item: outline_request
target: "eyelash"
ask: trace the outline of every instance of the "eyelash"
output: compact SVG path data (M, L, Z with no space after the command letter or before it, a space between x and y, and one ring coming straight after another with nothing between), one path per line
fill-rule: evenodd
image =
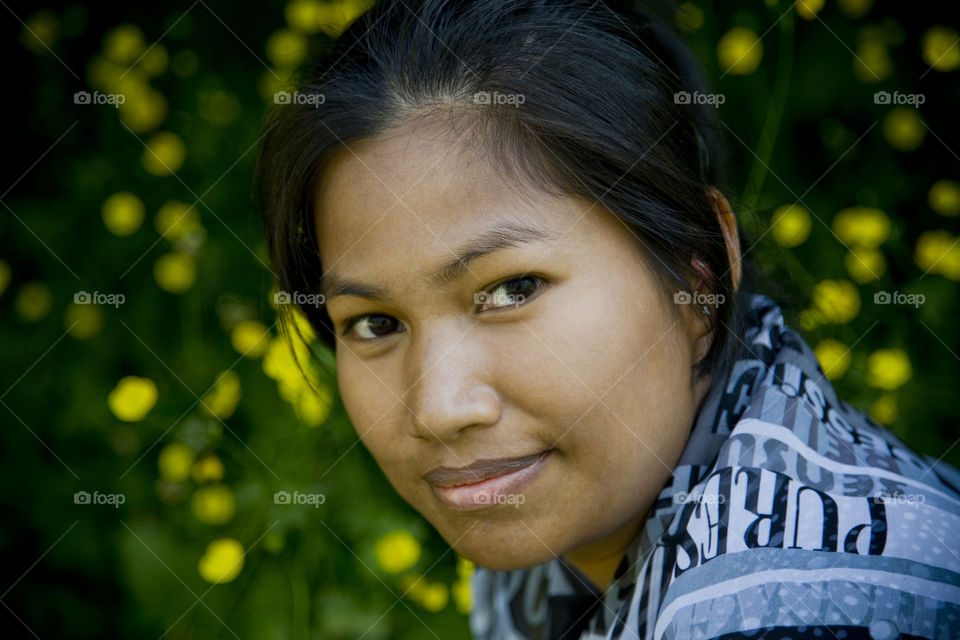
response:
M490 293L494 292L501 287L526 280L531 280L535 283L531 288L530 295L525 295L524 302L519 304L526 304L529 300L538 295L546 282L546 279L539 275L527 274L529 275L516 276L503 280L488 288L481 290ZM348 318L342 331L340 336L345 337L353 329L354 325L363 320L370 317L384 315L373 313L371 314L364 314ZM362 342L371 342L379 338L387 337L389 334L373 338L357 338Z

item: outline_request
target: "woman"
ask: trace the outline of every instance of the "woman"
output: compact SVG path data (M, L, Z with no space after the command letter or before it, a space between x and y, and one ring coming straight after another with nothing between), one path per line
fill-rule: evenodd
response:
M425 1L380 3L351 25L271 118L261 152L259 176L269 245L279 289L322 304L301 306L314 328L336 350L339 391L359 436L398 493L427 519L457 552L476 563L470 624L475 638L909 638L960 637L960 473L912 452L874 421L838 399L804 339L784 324L779 305L758 291L746 241L725 197L711 107L681 98L702 89L689 54L657 19L610 3L564 0Z

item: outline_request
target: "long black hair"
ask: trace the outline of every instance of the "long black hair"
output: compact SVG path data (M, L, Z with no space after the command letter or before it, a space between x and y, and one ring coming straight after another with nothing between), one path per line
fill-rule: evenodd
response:
M749 260L742 259L743 281L735 294L732 270L719 221L708 192L711 187L723 192L725 181L714 106L687 96L708 94L694 59L678 35L650 9L608 0L383 0L364 13L300 72L296 92L270 113L258 158L257 177L269 253L277 275L276 290L318 296L322 264L314 233L313 191L328 159L340 150L421 118L445 118L453 127L475 132L472 139L495 167L519 186L595 201L619 217L636 237L638 250L652 268L665 297L690 289L691 259L697 256L708 269L707 289L723 302L711 310L716 333L709 351L696 366L697 377L725 373L743 346L744 307L757 275ZM336 337L324 305L304 304L299 307L324 343L335 348ZM746 255L748 242L740 228L740 255Z

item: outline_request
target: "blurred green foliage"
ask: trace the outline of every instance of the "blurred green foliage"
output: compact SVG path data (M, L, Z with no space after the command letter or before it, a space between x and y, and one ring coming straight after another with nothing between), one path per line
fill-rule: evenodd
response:
M282 7L200 2L176 11L153 4L116 8L65 3L41 10L11 6L6 38L11 64L8 167L0 223L0 332L3 336L2 396L3 548L9 579L2 596L8 628L45 637L294 638L466 638L470 564L451 551L431 526L398 497L355 436L337 396L330 352L313 341L290 348L276 316L272 278L251 189L252 159L264 110L310 47L324 47L359 9L346 1L292 0ZM869 0L696 2L680 4L674 19L712 79L731 168L730 196L747 230L759 241L749 254L782 286L789 324L803 329L843 398L873 415L913 447L958 465L957 398L960 340L953 321L958 316L960 171L955 113L960 49L954 17L901 8L887 16ZM296 368L295 356L306 368L317 395Z

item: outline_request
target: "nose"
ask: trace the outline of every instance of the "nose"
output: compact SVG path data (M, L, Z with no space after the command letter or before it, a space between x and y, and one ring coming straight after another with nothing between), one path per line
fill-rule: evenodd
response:
M434 326L413 340L407 354L408 362L405 368L407 387L406 401L411 414L408 423L408 433L413 437L444 442L456 441L467 429L493 425L500 419L501 407L496 390L488 383L491 373L490 350L483 347L474 332L476 328L466 327L456 322L444 327Z

